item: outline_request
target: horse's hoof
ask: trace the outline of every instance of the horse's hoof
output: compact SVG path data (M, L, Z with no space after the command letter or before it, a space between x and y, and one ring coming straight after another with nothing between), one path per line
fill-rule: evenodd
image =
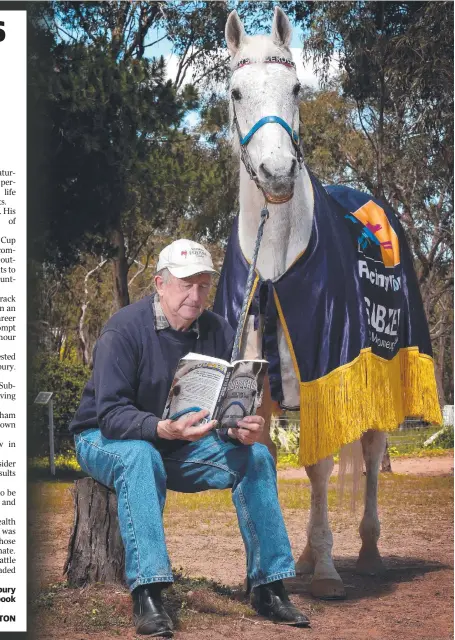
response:
M359 557L356 563L356 573L360 575L372 576L384 573L385 571L385 567L382 560L380 556L375 557Z
M310 586L310 592L313 597L325 600L340 600L346 598L346 594L342 580L323 578L321 579L312 579Z

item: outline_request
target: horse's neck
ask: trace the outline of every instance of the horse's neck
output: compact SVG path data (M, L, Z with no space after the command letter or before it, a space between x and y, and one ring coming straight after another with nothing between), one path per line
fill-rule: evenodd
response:
M265 225L257 262L257 269L262 278L274 280L281 276L307 247L312 227L314 199L311 181L307 170L303 166L295 185L294 196L288 203L279 205L268 204L270 215ZM243 253L247 259L252 260L260 217L260 213L264 203L264 197L255 184L249 177L241 162L240 186L239 242Z

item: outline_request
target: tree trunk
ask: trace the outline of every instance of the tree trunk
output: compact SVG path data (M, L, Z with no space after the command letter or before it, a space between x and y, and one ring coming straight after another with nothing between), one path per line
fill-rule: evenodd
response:
M73 527L68 546L67 557L64 568L64 572L67 576L69 585L73 587L82 587L90 583L100 582L125 584L124 569L124 549L118 525L117 510L117 501L115 493L91 478L84 478L76 481L72 490L75 510Z
M446 348L446 336L442 334L439 338L439 346L438 351L435 355L435 374L437 389L441 406L445 405L444 378L444 364Z
M381 472L392 472L391 460L390 457L388 449L388 439L386 442L386 446L381 465Z
M447 361L450 363L448 368L449 370L448 380L446 382L446 389L448 389L447 396L449 404L454 404L454 397L453 393L454 387L453 373L454 353L454 333L455 332L451 331L449 341L449 349L450 359Z
M120 228L113 231L111 238L115 253L112 263L114 282L114 296L117 310L130 304L128 285L128 277L129 265L126 257L124 236L121 228Z

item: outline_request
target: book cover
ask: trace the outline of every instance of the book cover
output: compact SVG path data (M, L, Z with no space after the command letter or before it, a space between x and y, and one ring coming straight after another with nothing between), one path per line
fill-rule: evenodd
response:
M216 358L190 353L180 361L176 370L163 414L163 419L170 419L175 420L188 413L206 409L209 413L205 420L218 419L220 426L235 427L238 420L248 415L254 414L262 399L263 384L267 369L267 361L245 360L232 363Z

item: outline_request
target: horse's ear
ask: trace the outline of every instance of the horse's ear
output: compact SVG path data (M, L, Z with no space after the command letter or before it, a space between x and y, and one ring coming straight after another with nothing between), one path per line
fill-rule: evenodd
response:
M234 10L229 15L226 25L225 32L225 36L228 48L232 57L234 57L238 51L242 42L246 36L243 25L236 11Z
M292 35L292 28L289 20L286 15L280 7L276 6L275 9L274 18L272 28L272 38L275 44L279 46L284 45L288 47L291 41Z

